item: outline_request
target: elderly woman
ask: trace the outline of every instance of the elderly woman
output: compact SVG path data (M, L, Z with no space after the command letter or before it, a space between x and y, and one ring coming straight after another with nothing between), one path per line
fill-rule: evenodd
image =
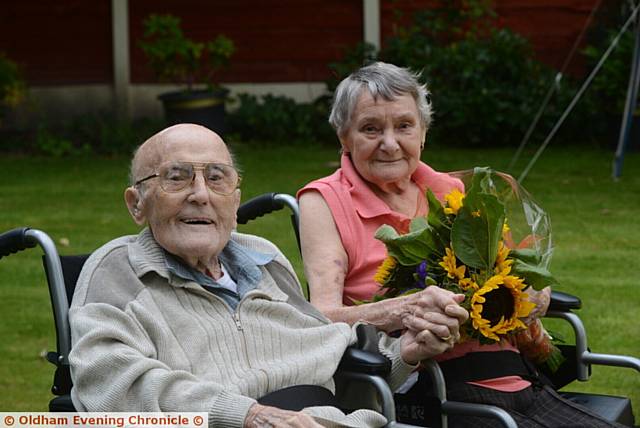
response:
M355 301L369 300L381 290L372 278L386 255L384 244L374 238L375 231L383 224L389 224L399 231L407 231L411 219L429 211L424 192L429 188L440 201L453 189L464 190L461 182L445 173L437 172L420 160L431 118L431 108L426 87L418 82L418 76L394 65L379 62L356 70L337 87L329 121L336 131L342 146L341 167L330 176L313 181L298 192L301 215L301 241L306 275L310 286L311 302L333 321L355 322L366 321L387 331L402 330L408 315L421 314L434 338L451 343L460 339L453 320L460 316L460 307L442 307L438 302L437 287L430 287L418 293L356 306ZM480 346L477 341L466 341L438 357L447 381L449 399L492 404L505 408L521 426L612 426L561 398L550 388L542 385L527 368L515 347L507 341L498 344ZM449 417L451 426L491 426L492 420L468 417ZM424 389L427 376L422 376L413 393ZM542 292L540 309L546 310L548 294Z

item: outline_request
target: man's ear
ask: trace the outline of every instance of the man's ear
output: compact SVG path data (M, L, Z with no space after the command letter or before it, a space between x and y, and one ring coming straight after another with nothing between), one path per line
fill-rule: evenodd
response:
M239 188L234 191L233 196L234 200L233 201L236 214L238 210L240 205L241 197L241 191ZM237 227L237 216L238 215L234 216L234 223L233 228L236 229Z
M142 207L143 203L140 192L137 188L133 187L128 187L125 191L124 196L125 202L127 206L129 212L135 223L141 226L146 223L146 217L143 211Z

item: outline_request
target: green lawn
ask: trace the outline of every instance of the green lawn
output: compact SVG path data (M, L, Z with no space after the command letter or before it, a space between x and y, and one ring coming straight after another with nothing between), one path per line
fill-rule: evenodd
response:
M594 352L610 352L640 356L640 326L635 316L640 304L640 274L637 267L640 239L640 153L628 154L623 178L615 183L610 178L612 152L551 147L542 157L525 182L525 186L551 215L556 248L551 269L561 284L558 289L580 295L585 306L580 312L590 335L590 346ZM0 158L3 175L0 185L0 231L25 225L47 231L58 244L62 255L89 252L112 238L137 231L125 210L122 193L126 183L128 160L91 158L55 159ZM0 411L44 411L51 396L49 392L53 367L43 359L43 353L55 346L48 296L41 267L40 250L29 250L0 261L0 356L3 362L0 366ZM317 147L254 147L239 144L235 149L244 173L243 200L267 191L293 193L311 179L328 174L336 168L337 150ZM465 169L478 165L490 165L497 169L505 168L512 154L510 150L460 150L428 148L424 158L436 169L447 170ZM594 367L591 382L570 386L572 390L593 391L631 396L638 416L640 412L640 374L627 369ZM286 214L282 212L260 220L242 230L263 235L277 243L291 258L300 276L302 268ZM553 319L552 329L562 329Z

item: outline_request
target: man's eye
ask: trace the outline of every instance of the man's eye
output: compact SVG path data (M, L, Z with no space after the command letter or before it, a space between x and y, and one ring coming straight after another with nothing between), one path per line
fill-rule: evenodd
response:
M189 175L190 175L188 171L181 169L172 169L168 171L167 170L166 176L165 174L166 179L173 181L183 181L188 179Z

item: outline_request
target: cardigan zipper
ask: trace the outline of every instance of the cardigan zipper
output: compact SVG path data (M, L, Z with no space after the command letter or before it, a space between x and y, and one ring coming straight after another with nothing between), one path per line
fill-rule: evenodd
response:
M233 314L233 318L237 328L237 330L242 332L243 330L243 328L240 319L239 314L236 310Z

